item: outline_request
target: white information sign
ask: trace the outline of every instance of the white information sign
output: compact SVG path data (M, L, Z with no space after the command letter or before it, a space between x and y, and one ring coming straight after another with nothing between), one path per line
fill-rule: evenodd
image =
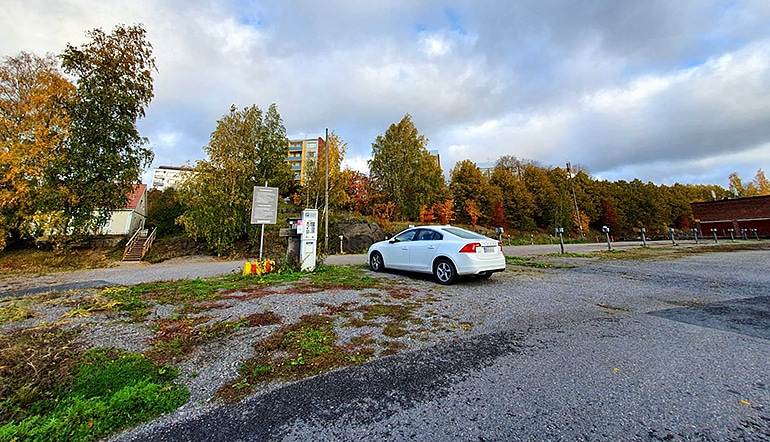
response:
M255 186L253 190L253 196L251 216L251 224L276 224L277 220L277 212L278 188L272 187L263 187Z

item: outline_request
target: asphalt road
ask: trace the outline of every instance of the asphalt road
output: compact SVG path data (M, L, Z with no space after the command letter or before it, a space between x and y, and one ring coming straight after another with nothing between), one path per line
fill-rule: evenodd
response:
M456 339L419 350L405 352L274 389L236 404L218 407L173 423L159 423L116 440L203 441L384 440L388 441L595 440L687 440L770 440L770 256L766 250L700 254L675 260L653 261L626 261L583 259L556 260L562 267L540 271L511 269L486 281L467 279L440 292L452 298L455 309L472 312L484 320Z

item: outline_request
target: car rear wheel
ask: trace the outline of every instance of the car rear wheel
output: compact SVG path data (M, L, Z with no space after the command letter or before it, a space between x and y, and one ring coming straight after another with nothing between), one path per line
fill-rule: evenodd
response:
M373 252L370 257L370 267L373 271L378 272L382 271L384 268L384 264L382 256L379 252Z
M437 282L443 285L448 285L453 283L456 277L456 271L454 265L447 259L443 258L438 260L434 266L434 275Z

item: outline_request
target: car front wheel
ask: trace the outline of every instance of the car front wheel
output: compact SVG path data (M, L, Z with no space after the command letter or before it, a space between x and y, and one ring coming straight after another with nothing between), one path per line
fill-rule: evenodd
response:
M448 285L453 283L456 277L456 271L454 266L450 260L446 259L441 259L437 261L434 267L434 275L438 283L444 285Z
M373 252L370 257L370 267L373 271L378 272L382 271L384 268L384 264L382 256L379 252Z

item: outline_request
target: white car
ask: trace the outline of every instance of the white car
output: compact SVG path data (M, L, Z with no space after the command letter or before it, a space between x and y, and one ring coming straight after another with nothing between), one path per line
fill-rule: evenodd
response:
M420 226L410 228L401 232L389 240L381 241L370 246L367 255L367 260L372 270L381 271L387 268L433 274L438 283L447 285L453 283L457 275L475 275L481 278L488 278L495 272L504 271L506 267L505 258L502 251L502 244L496 240L461 228L449 226Z

